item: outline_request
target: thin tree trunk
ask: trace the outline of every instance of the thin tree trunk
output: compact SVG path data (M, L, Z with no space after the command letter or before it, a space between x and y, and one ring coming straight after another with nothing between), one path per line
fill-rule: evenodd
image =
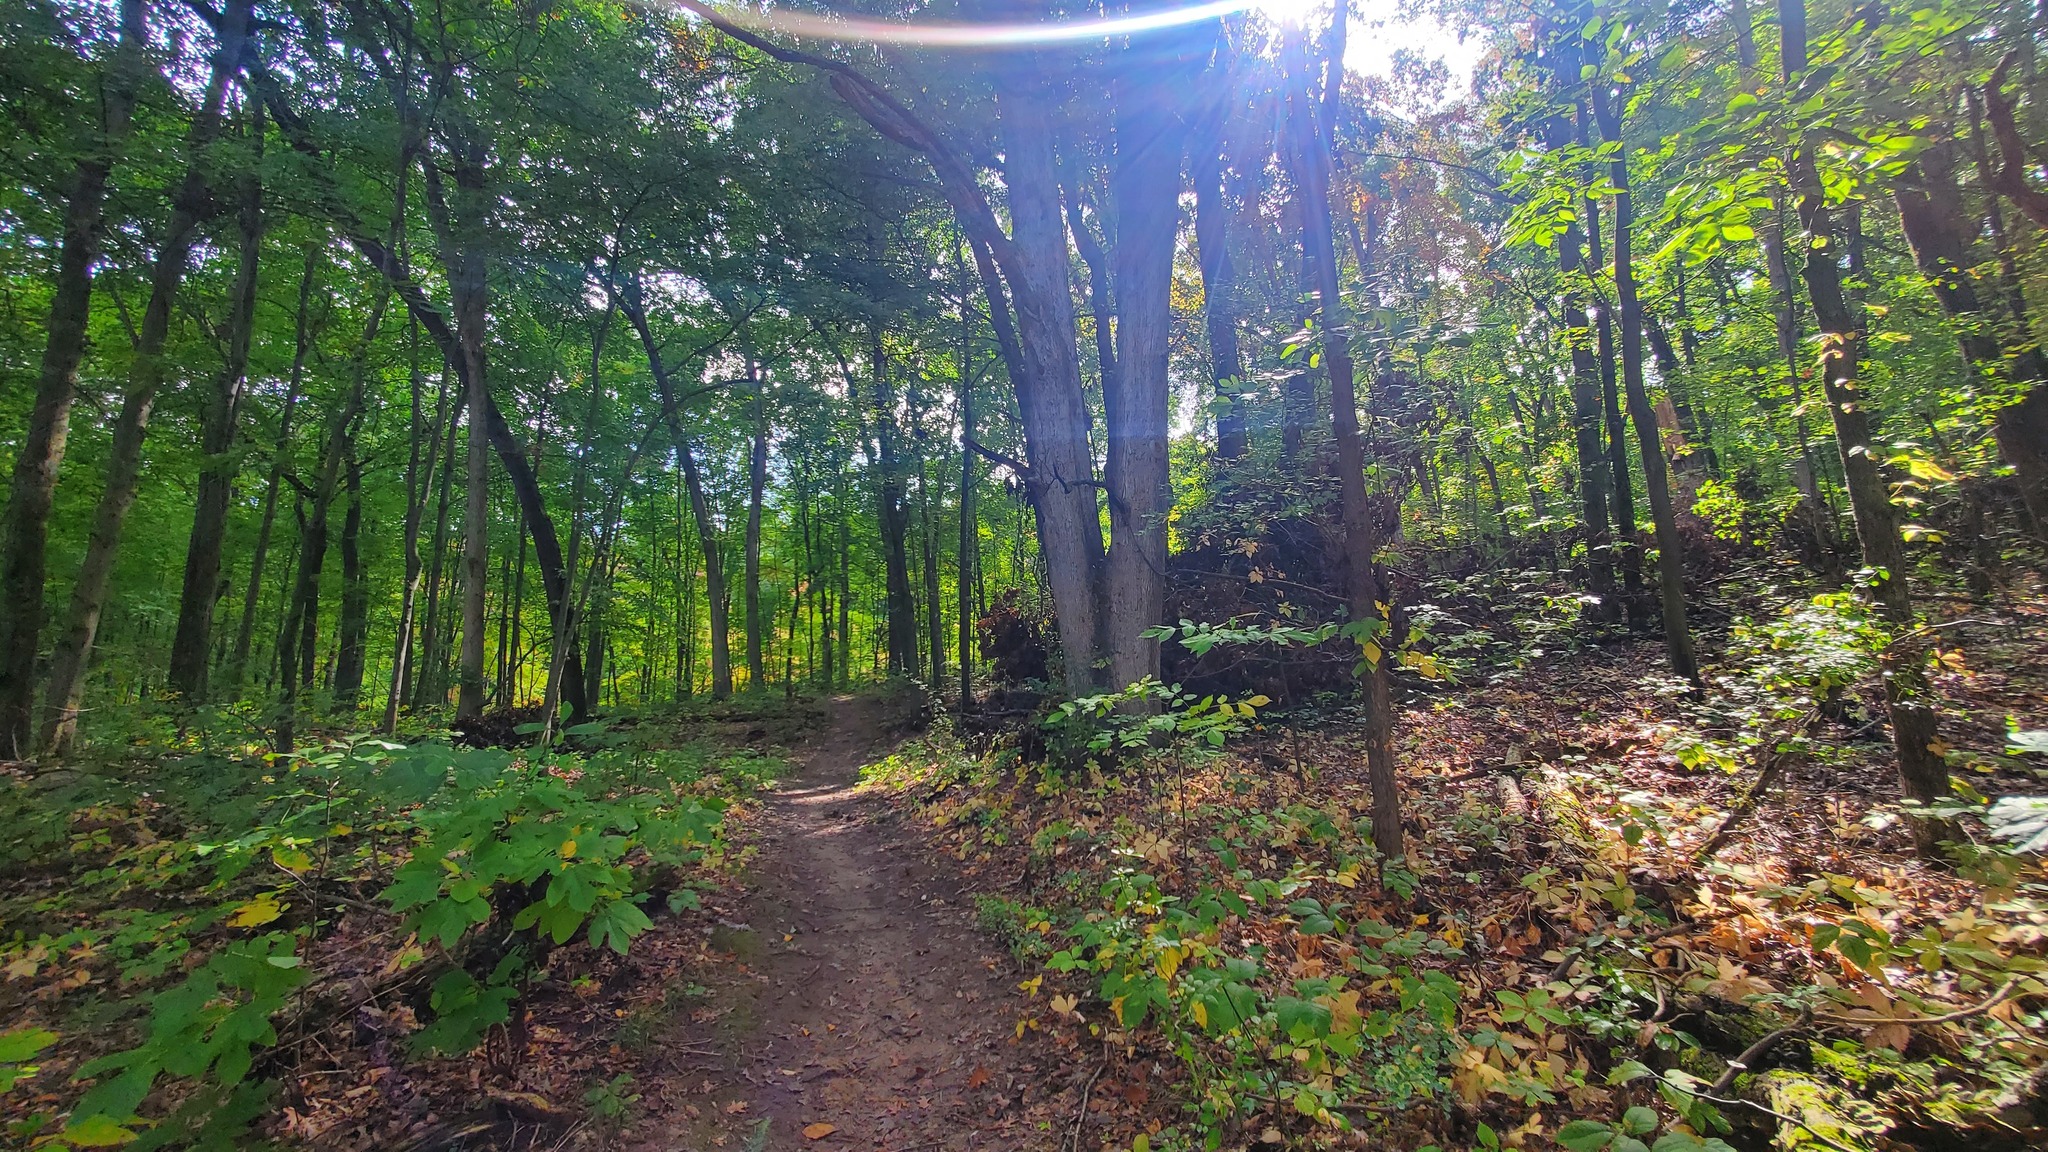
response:
M296 312L294 353L285 397L280 410L278 435L272 451L272 459L235 644L228 668L229 683L237 689L242 685L253 645L255 624L260 604L265 565L274 530L279 493L291 461L290 443L297 406L301 400L304 371L313 340L309 316L310 299L320 258L320 247L309 243L299 288Z
M1660 604L1669 661L1676 674L1697 685L1701 681L1688 622L1684 578L1684 544L1679 532L1658 422L1644 385L1642 313L1633 263L1634 209L1625 144L1621 134L1619 96L1611 103L1594 93L1594 110L1607 140L1617 147L1609 171L1616 193L1614 215L1614 282L1620 310L1622 376L1630 417L1635 428L1657 542Z
M973 398L972 347L969 325L970 314L964 294L961 303L961 351L959 404L962 435L956 584L959 711L965 714L974 699L971 648L973 614L970 595L979 570L978 527L973 443L976 432ZM829 633L826 646L829 684Z
M1204 316L1216 402L1215 429L1218 459L1231 462L1242 457L1248 449L1245 403L1238 389L1245 371L1237 329L1235 272L1229 249L1228 213L1225 202L1222 131L1226 116L1220 99L1194 137L1191 168L1196 200L1195 227L1203 289Z
M1288 157L1294 167L1304 249L1314 260L1317 278L1316 299L1322 319L1323 356L1332 386L1332 420L1342 495L1346 589L1351 628L1362 649L1366 756L1372 801L1371 828L1375 847L1386 862L1403 861L1403 833L1393 754L1393 714L1389 668L1391 595L1374 560L1381 542L1376 513L1366 487L1364 454L1350 351L1344 330L1345 310L1338 290L1329 201L1329 153L1309 97L1303 33L1296 27L1286 30L1283 51L1289 79L1287 119L1293 144Z
M447 555L456 447L459 435L459 420L464 407L463 398L458 394L445 425L445 442L440 453L442 462L436 506L435 529L431 546L431 560L426 582L427 596L422 634L424 642L420 671L415 676L410 706L416 710L425 707L431 697L445 704L445 683L443 675L447 655L442 640L441 601ZM444 366L444 392L458 392L447 380Z
M423 574L420 536L427 498L438 465L437 451L448 414L451 390L444 375L431 428L423 427L421 407L423 381L418 362L417 323L414 319L409 332L409 452L403 546L405 573L395 637L391 672L381 729L387 735L395 733L401 702L409 702L414 670L416 612Z
M171 216L152 271L151 292L130 366L121 412L116 421L105 484L67 614L67 626L53 653L39 748L60 757L68 753L75 736L89 662L110 589L124 522L137 494L142 462L142 447L158 389L166 372L163 360L170 320L202 222L210 210L206 152L220 131L227 90L242 61L251 14L251 0L231 0L220 22L209 80L186 138L187 168L172 200Z
M223 365L204 398L201 416L202 465L198 476L178 613L169 660L167 686L191 703L201 703L207 695L215 606L225 592L220 571L233 485L241 466L233 449L246 378L254 316L264 220L260 174L254 167L240 178L240 244L236 276L230 291L229 314L222 328L226 345ZM252 113L249 135L259 162L264 129L259 105Z
M766 687L761 604L761 538L763 506L767 477L768 443L764 388L759 366L750 355L746 371L751 382L754 424L750 443L748 509L744 541L744 601L747 662L750 692Z
M338 643L334 677L333 697L336 710L345 715L352 715L360 702L367 660L370 582L361 547L363 510L360 460L358 460L352 436L346 468L347 505L340 542L342 593L337 632Z
M885 613L887 627L889 670L892 675L917 675L919 670L917 627L908 571L907 542L907 517L904 505L904 477L896 445L895 397L879 328L871 337L871 356L877 468L878 525L882 538L885 568Z
M104 203L110 174L130 131L137 93L146 65L143 46L147 36L145 0L122 0L119 39L102 84L100 132L73 171L66 200L63 232L34 404L15 461L4 519L0 519L0 754L19 759L32 749L36 671L43 627L48 523L68 438L70 413L76 397L78 373L89 339L92 266L99 257L106 229Z

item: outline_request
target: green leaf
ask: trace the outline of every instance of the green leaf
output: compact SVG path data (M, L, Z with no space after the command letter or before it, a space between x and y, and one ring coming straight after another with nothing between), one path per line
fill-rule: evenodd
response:
M1615 1134L1612 1128L1604 1123L1588 1120L1578 1120L1567 1123L1556 1134L1556 1141L1574 1152L1596 1152L1607 1147L1613 1139Z
M1634 1106L1625 1111L1622 1121L1622 1130L1631 1135L1643 1135L1655 1130L1658 1125L1658 1115L1653 1109L1642 1106Z
M58 1034L45 1030L33 1028L23 1028L0 1034L0 1062L20 1062L29 1059L58 1040Z
M61 1134L63 1140L76 1146L92 1148L121 1146L136 1140L139 1134L103 1114L90 1116L67 1125Z

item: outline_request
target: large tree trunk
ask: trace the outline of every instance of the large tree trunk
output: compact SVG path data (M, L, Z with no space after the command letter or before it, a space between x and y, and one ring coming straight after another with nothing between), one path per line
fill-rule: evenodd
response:
M768 437L764 389L759 366L749 357L747 369L751 382L754 425L750 444L748 510L744 542L744 597L746 652L750 691L758 691L766 687L761 606L761 541L763 506L767 481Z
M1173 502L1168 469L1168 359L1172 321L1171 278L1178 229L1182 158L1188 134L1186 114L1198 72L1187 29L1134 38L1120 55L1114 91L1116 148L1113 183L1118 235L1113 256L1118 310L1118 387L1104 392L1108 444L1105 474L1111 523L1106 613L1111 688L1121 688L1159 673L1159 643L1144 633L1163 619L1168 515Z
M66 445L79 368L88 342L92 266L100 254L106 226L103 208L109 176L129 134L138 88L145 69L146 0L122 0L119 39L99 94L102 118L98 137L76 165L67 192L63 231L35 399L14 465L5 516L0 521L0 755L16 759L31 751L36 667L43 623L48 523Z
M1305 252L1315 263L1323 358L1331 383L1331 411L1342 497L1346 591L1351 631L1362 648L1362 680L1368 777L1372 798L1371 830L1375 847L1386 862L1404 859L1399 793L1395 775L1389 655L1396 638L1390 634L1391 593L1375 561L1381 541L1379 517L1366 486L1363 436L1360 431L1354 373L1345 326L1345 308L1339 293L1329 198L1329 150L1316 123L1316 111L1308 90L1306 54L1298 27L1285 32L1284 61L1289 80L1287 119L1293 144L1288 155L1295 171Z
M239 456L232 452L246 377L254 318L263 226L262 188L259 173L253 169L241 178L240 214L241 232L236 276L230 292L229 314L222 328L225 339L224 362L204 398L201 416L202 461L196 487L193 525L189 536L179 608L169 660L168 687L193 704L206 699L215 607L225 590L221 583L221 561L233 485L240 469ZM250 137L260 158L263 129L260 107L251 117Z
M1013 249L1003 271L1016 307L1016 340L1022 362L1012 368L1030 471L1027 484L1037 516L1039 543L1054 601L1066 685L1071 694L1086 694L1102 684L1096 665L1100 644L1103 543L1086 404L1081 387L1074 317L1068 283L1068 260L1049 116L1054 101L1037 59L1026 52L996 68L997 105L1002 120Z
M75 735L88 666L111 585L125 519L137 495L144 439L165 369L163 358L171 315L186 274L201 222L209 212L210 186L205 154L220 132L227 90L239 69L248 37L252 0L232 0L220 21L207 84L185 141L188 166L172 200L171 215L152 271L150 296L130 364L122 408L115 425L104 490L95 512L87 550L72 592L65 630L53 654L39 747L60 757L68 752Z
M1913 619L1907 564L1897 518L1875 455L1870 413L1857 377L1864 333L1844 291L1837 253L1840 247L1820 175L1807 140L1799 140L1792 149L1786 176L1806 242L1801 273L1822 338L1820 368L1864 565L1870 572L1870 591L1886 618L1898 629L1911 629ZM1900 637L1906 649L1886 652L1884 684L1903 790L1914 802L1935 803L1949 798L1946 761L1934 750L1936 723L1921 665L1919 646ZM1783 77L1788 88L1802 79L1807 67L1804 0L1777 0L1783 43ZM1942 820L1915 821L1916 843L1923 854L1932 856L1953 832Z
M1634 202L1630 190L1626 145L1622 140L1618 94L1611 102L1596 92L1592 99L1605 139L1616 148L1609 172L1616 191L1614 214L1614 281L1621 322L1621 367L1630 420L1634 425L1659 552L1658 565L1660 604L1669 661L1675 673L1696 685L1701 681L1686 612L1683 541L1679 533L1658 422L1645 388L1643 368L1643 318L1633 263Z

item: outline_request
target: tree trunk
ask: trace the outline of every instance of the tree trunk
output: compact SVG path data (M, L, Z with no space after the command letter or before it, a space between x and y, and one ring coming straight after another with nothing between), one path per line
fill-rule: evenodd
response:
M202 462L196 485L194 510L167 678L168 687L191 704L206 699L215 607L222 595L221 562L233 485L240 470L240 459L233 451L249 356L264 222L260 176L253 168L240 179L240 244L236 276L230 291L229 314L222 328L226 345L223 364L204 400L201 415ZM263 128L260 105L251 118L249 137L260 161Z
M1027 485L1037 518L1040 547L1054 601L1066 686L1071 694L1084 695L1102 683L1097 668L1104 554L1086 404L1081 388L1067 256L1049 114L1053 101L1035 55L1026 51L996 69L997 108L1003 124L1005 174L1015 248L1004 268L1016 309L1016 340L1021 361L1012 368L1030 470Z
M336 710L345 716L352 715L360 703L367 659L370 584L361 549L362 508L361 463L356 457L352 436L346 468L346 508L340 542L342 597L337 629L338 645L334 676L333 698Z
M747 663L750 691L759 691L766 686L761 605L761 540L763 505L767 480L768 436L764 389L759 366L749 356L747 372L752 385L753 427L750 448L748 506L744 543L744 601Z
M1913 616L1905 555L1896 514L1875 457L1870 413L1857 378L1863 331L1844 292L1831 214L1816 163L1805 140L1793 146L1786 176L1805 238L1806 253L1801 272L1823 341L1820 365L1823 383L1872 596L1888 620L1899 629L1911 628ZM1885 691L1903 789L1910 799L1931 802L1948 799L1947 764L1934 749L1936 721L1921 666L1923 655L1915 644L1905 651L1886 653ZM1783 41L1783 77L1788 88L1801 80L1807 68L1804 0L1777 0ZM1944 821L1915 821L1916 843L1923 855L1935 855L1940 841L1954 834Z
M1594 617L1609 624L1619 619L1622 607L1616 592L1613 547L1608 513L1611 467L1602 444L1603 422L1599 371L1593 348L1588 347L1586 336L1592 329L1579 279L1585 272L1583 233L1575 222L1557 239L1559 270L1565 286L1559 306L1572 368L1572 399L1574 418L1574 443L1579 469L1580 514L1587 556L1589 593L1594 601ZM1568 90L1579 84L1579 54L1562 41L1569 31L1549 47L1552 69L1558 88ZM1553 116L1546 125L1546 141L1552 149L1562 149L1572 143L1573 131L1563 116Z
M431 428L423 426L421 407L423 381L418 362L417 324L414 320L409 338L409 456L406 477L406 507L402 543L405 571L395 635L392 665L381 729L387 735L395 734L400 704L409 701L414 669L416 611L423 573L420 537L427 499L438 464L437 451L448 415L451 388L447 387L445 373Z
M971 646L973 614L970 595L979 567L978 533L973 442L976 432L973 398L974 386L969 308L964 293L961 303L961 354L959 403L962 440L956 580L958 679L958 709L965 714L973 700L973 686ZM826 636L827 682L830 683L830 636Z
M1607 140L1616 146L1609 177L1616 190L1614 216L1614 283L1620 311L1622 376L1630 417L1635 429L1659 552L1658 565L1660 604L1669 661L1675 673L1697 686L1700 678L1687 617L1684 583L1684 546L1678 528L1658 422L1643 380L1643 319L1633 264L1634 212L1618 95L1611 102L1594 93L1594 110Z
M5 516L0 521L0 754L19 759L31 750L36 672L43 624L48 523L66 445L79 368L88 344L92 267L101 252L106 226L103 208L109 176L129 133L138 90L145 67L146 0L122 0L119 39L100 93L102 115L99 136L74 168L65 205L64 227L35 399L14 465Z
M2001 339L2002 331L2017 325L2002 322L1977 285L1972 245L1977 223L1963 214L1963 194L1954 174L1953 145L1943 140L1925 148L1894 185L1894 198L1915 263L1956 328L1959 348L1967 363L1988 378L1996 394L2002 384L2013 399L1993 411L1993 435L2003 457L2013 470L2026 512L2037 537L2048 543L2048 360L2024 331L2013 332L2014 339Z
M60 757L67 754L74 739L89 661L110 588L125 518L137 495L143 443L165 367L163 359L171 315L184 279L201 222L209 212L210 186L206 153L220 130L227 89L241 64L251 15L251 0L232 0L221 19L208 82L186 139L187 168L173 198L170 218L152 271L150 296L130 364L122 408L115 426L104 491L96 509L88 545L70 601L66 627L52 658L39 748Z
M255 625L261 599L264 570L274 530L279 493L291 461L290 441L297 407L301 398L305 365L313 342L308 308L320 256L320 247L309 244L298 294L294 354L288 378L287 392L280 410L278 435L274 445L261 516L233 652L227 669L231 686L241 687L252 650Z
M1235 273L1229 249L1228 211L1225 202L1222 131L1226 116L1220 100L1194 138L1190 168L1195 190L1195 227L1203 289L1204 316L1215 396L1215 430L1218 459L1228 462L1242 458L1248 448L1245 406L1239 388L1245 370L1237 330Z
M894 676L916 676L919 672L917 628L908 570L907 543L907 514L904 505L904 477L896 443L895 397L879 328L873 334L870 348L873 390L872 408L876 440L878 519L885 561L885 613L887 630L889 671Z
M1173 504L1168 467L1169 348L1172 324L1172 269L1178 230L1182 159L1188 135L1186 107L1198 74L1187 29L1136 37L1122 53L1114 88L1116 148L1113 181L1118 230L1113 258L1118 310L1118 387L1104 391L1108 446L1105 472L1111 527L1106 614L1111 688L1121 688L1159 673L1159 645L1144 633L1163 619L1168 515Z
M1366 756L1372 801L1371 828L1374 845L1385 862L1403 861L1403 833L1393 753L1393 714L1389 667L1391 595L1374 560L1381 542L1376 513L1366 486L1364 451L1342 299L1339 293L1329 199L1329 150L1318 127L1308 88L1306 55L1301 29L1289 28L1282 46L1289 78L1287 119L1293 143L1288 155L1294 169L1305 251L1315 264L1323 357L1331 381L1333 426L1342 494L1346 588L1351 633L1361 645Z
M448 543L459 419L464 408L464 398L458 393L445 425L445 440L440 453L442 459L429 570L426 580L427 597L422 632L424 642L420 671L415 677L410 706L416 710L426 707L429 699L445 704L446 687L444 677L446 654L442 641L441 603ZM455 391L444 379L444 391Z

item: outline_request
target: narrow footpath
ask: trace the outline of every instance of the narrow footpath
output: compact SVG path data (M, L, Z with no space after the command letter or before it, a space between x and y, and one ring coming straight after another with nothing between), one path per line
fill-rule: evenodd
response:
M696 1008L677 1013L656 1080L638 1087L645 1094L626 1146L680 1152L840 1149L910 1152L957 1149L1058 1150L1070 1144L1078 1095L1093 1072L1017 1026L1020 999L1006 958L972 927L972 906L942 870L926 863L914 829L902 827L885 799L856 792L859 767L888 750L884 704L867 696L833 699L827 732L797 754L801 765L770 794L751 832L757 854L747 871L744 903L713 930Z

